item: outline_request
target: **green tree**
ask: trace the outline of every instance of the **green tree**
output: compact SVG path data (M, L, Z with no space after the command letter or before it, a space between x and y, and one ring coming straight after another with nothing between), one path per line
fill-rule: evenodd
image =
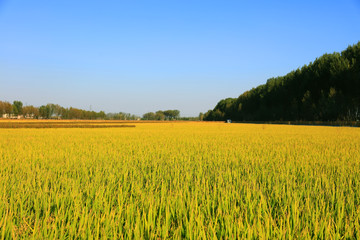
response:
M49 119L51 116L51 110L49 104L47 105L43 105L39 107L39 116L44 119Z
M199 121L203 121L204 119L204 115L201 111L199 114L199 118L198 116L199 120Z
M174 120L178 118L179 118L180 114L180 111L178 110L165 110L167 111L163 111L164 116L165 114L165 119L170 120Z
M228 99L220 100L213 110L209 110L204 116L204 120L222 120L229 118L236 120L256 121L283 120L318 120L322 121L348 119L358 119L358 114L360 106L360 42L350 47L341 53L325 54L311 63L291 72L284 76L269 79L266 83L243 93L236 99Z
M143 114L143 119L146 120L155 120L156 118L156 114L153 112L150 112Z
M13 114L16 115L20 115L22 114L22 110L23 104L21 101L14 101L12 106Z
M163 111L160 110L156 112L155 115L155 119L158 120L165 120L165 115Z

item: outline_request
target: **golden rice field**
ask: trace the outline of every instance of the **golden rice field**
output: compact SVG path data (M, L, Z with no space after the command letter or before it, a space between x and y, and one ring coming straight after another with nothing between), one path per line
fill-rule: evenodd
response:
M180 122L176 123L140 123L131 128L4 128L0 129L0 239L204 239L360 239L360 128L247 124L240 124Z

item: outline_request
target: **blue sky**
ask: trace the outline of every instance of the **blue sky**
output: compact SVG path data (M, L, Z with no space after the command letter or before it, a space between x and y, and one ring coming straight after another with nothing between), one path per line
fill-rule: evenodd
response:
M25 104L38 106L49 103L108 112L126 112L141 115L145 112L170 109L179 109L182 116L194 116L213 108L220 99L238 96L245 91L264 83L269 78L283 75L314 60L323 54L341 51L360 40L360 0L326 1L189 1L185 0L149 1L35 1L0 0L0 100L21 100Z

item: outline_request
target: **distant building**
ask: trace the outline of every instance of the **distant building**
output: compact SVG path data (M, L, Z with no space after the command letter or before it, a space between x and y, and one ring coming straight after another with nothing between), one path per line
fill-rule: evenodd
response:
M226 122L227 123L232 123L231 119L227 119Z
M2 118L11 119L23 119L24 117L24 115L7 114L2 114ZM25 118L27 118L26 115ZM31 118L31 117L32 116L28 117Z
M27 114L23 117L26 119L33 119L35 115L33 113L31 114Z

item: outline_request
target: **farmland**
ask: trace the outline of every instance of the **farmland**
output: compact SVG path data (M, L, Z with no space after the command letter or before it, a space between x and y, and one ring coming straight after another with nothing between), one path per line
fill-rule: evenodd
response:
M164 238L211 239L258 238L262 239L281 238L360 239L360 128L250 124L229 124L214 122L132 123L137 127L93 128L0 128L0 239L80 239L94 238L109 239L135 238L154 239Z

